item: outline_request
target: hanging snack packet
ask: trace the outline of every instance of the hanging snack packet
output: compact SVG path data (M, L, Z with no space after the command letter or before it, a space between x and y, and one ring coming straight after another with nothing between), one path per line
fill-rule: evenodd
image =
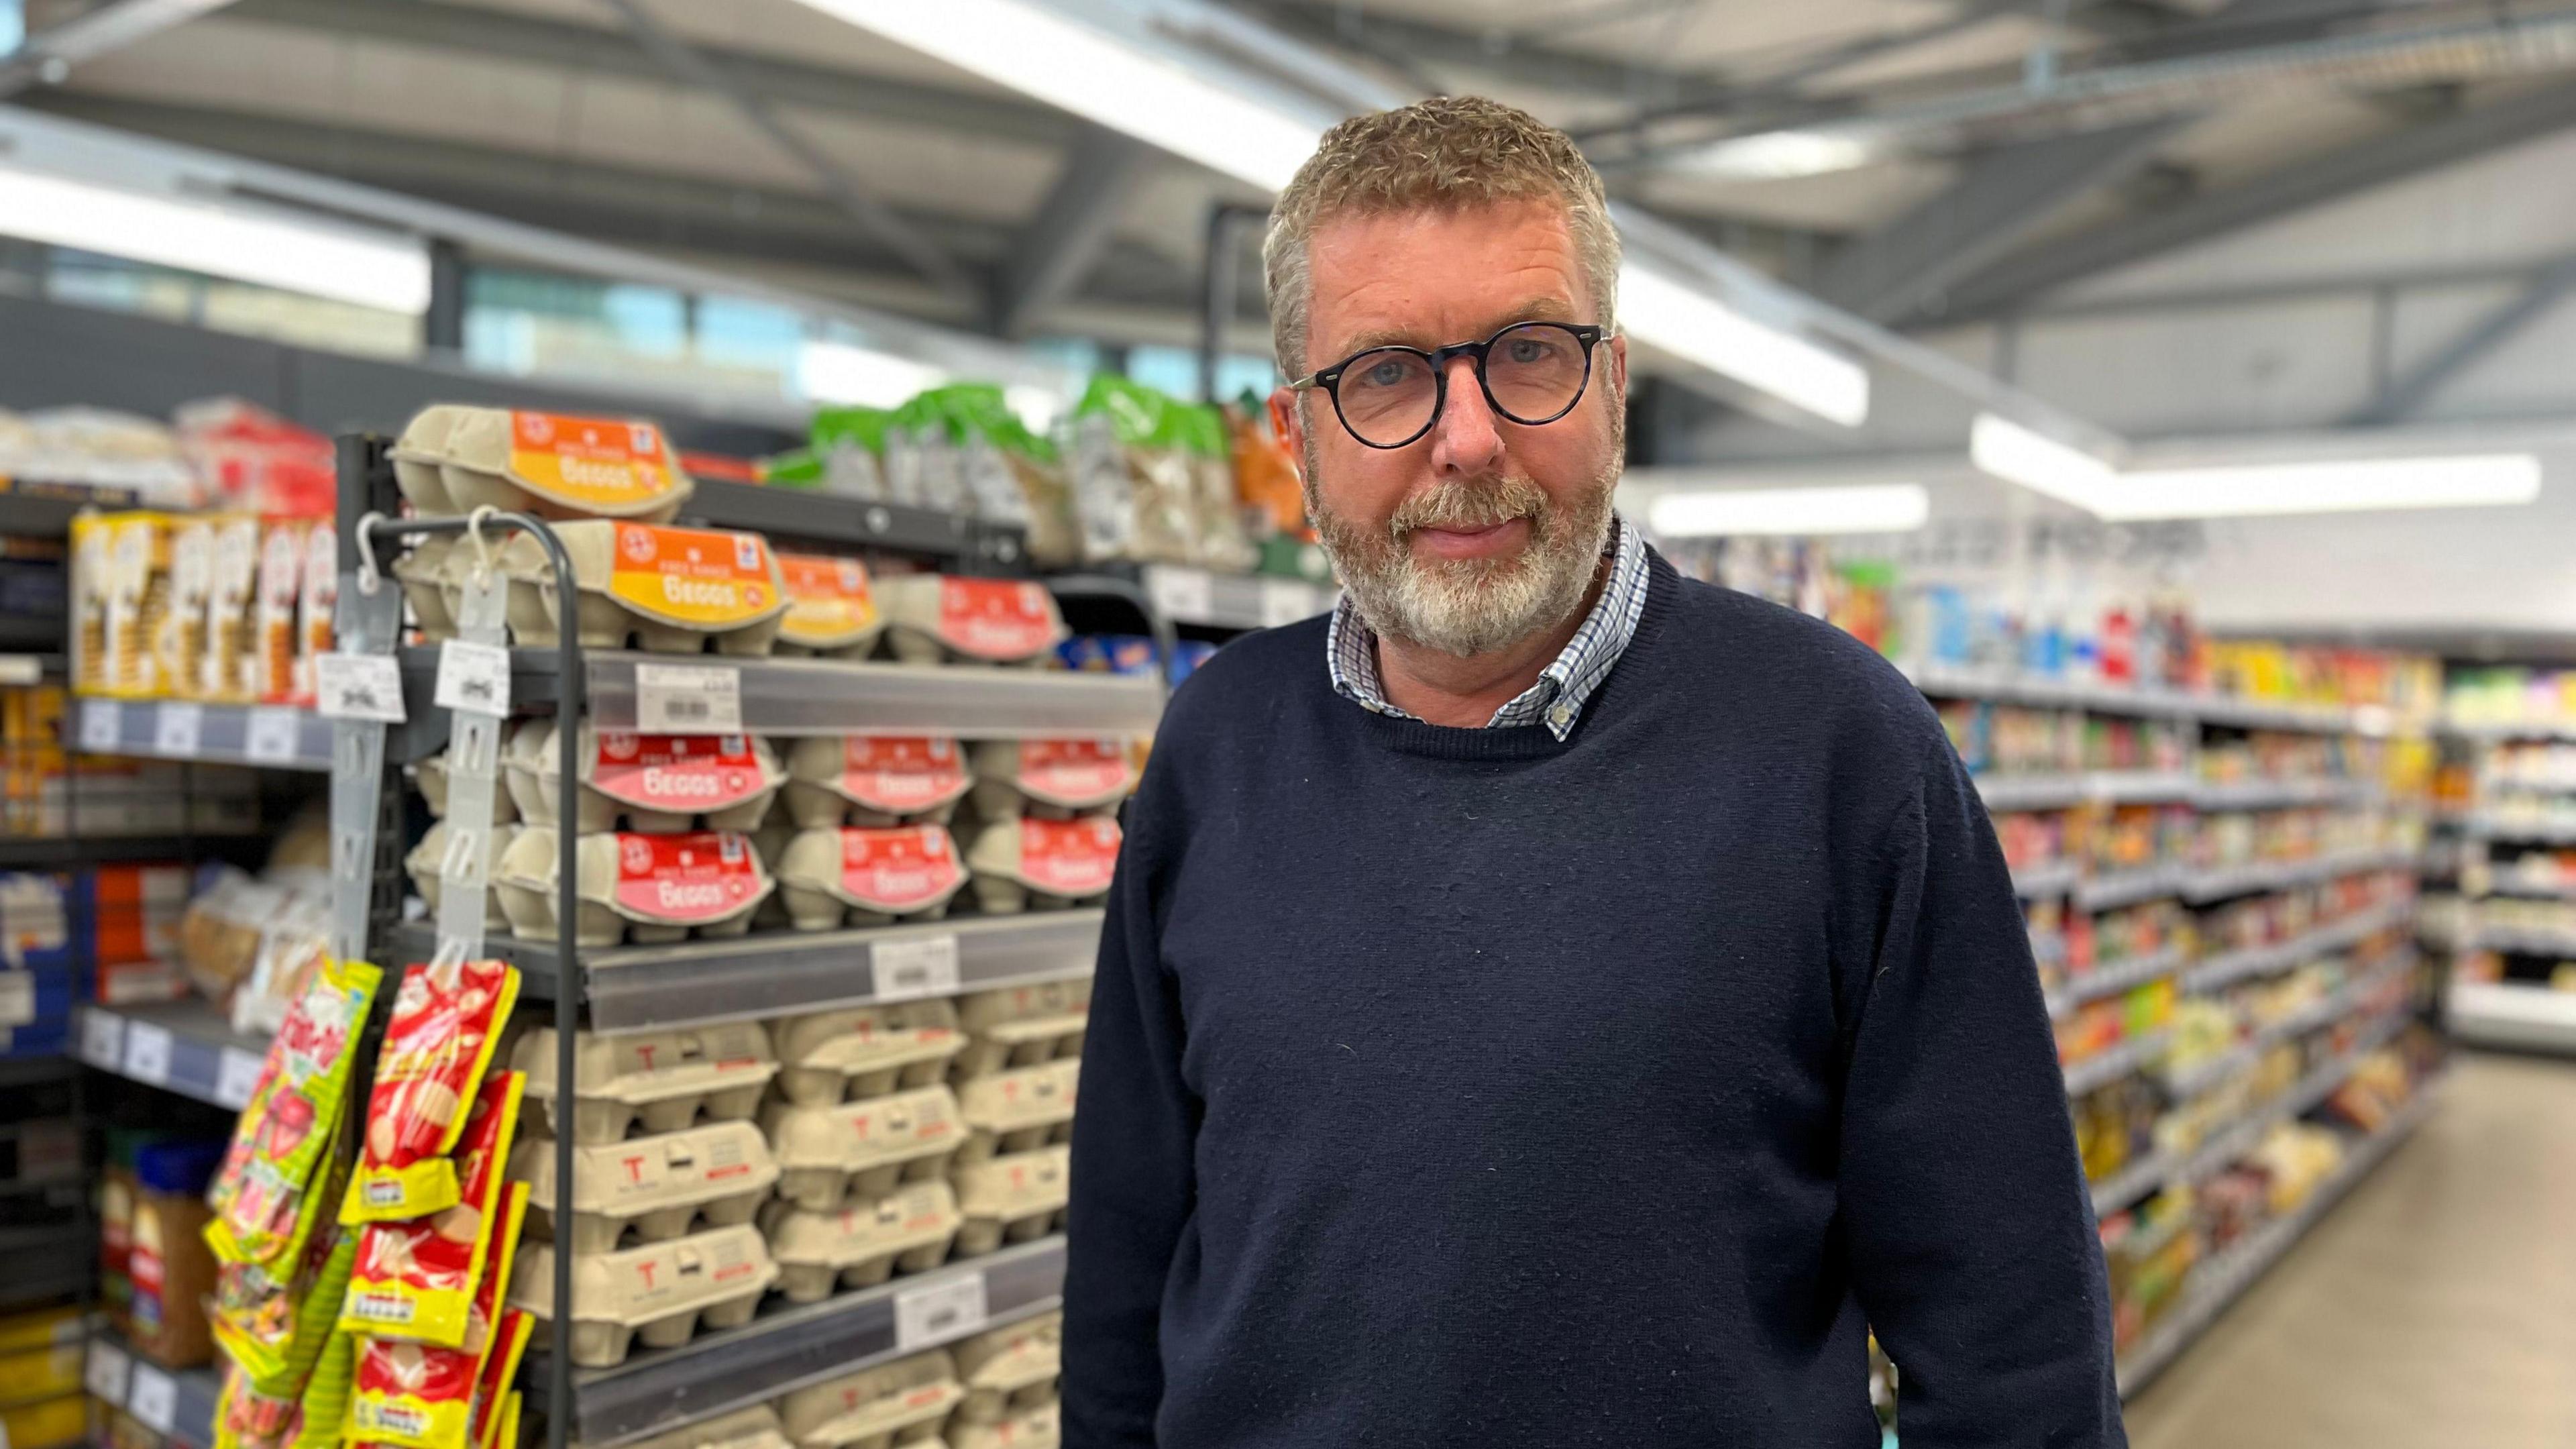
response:
M394 1339L361 1338L354 1394L348 1406L347 1425L352 1438L410 1449L469 1449L476 1421L474 1398L482 1372L497 1340L492 1328L528 1202L528 1184L510 1182L494 1247L490 1250L473 1304L464 1344L452 1349Z
M339 1216L343 1223L415 1219L455 1207L462 1201L456 1165L450 1158L465 1127L465 1107L482 1081L518 993L519 973L500 961L478 961L416 965L404 977L393 1004L369 1101L363 1155Z
M315 1364L299 1403L298 1428L291 1441L291 1449L337 1449L349 1403L358 1341L352 1335L334 1329Z
M309 1212L320 1164L342 1118L359 1037L381 980L381 971L365 962L326 962L291 1008L274 1041L237 1126L231 1148L208 1196L214 1215L204 1231L218 1258L231 1263L267 1263L288 1254L310 1232Z
M514 1445L517 1441L518 1394L509 1391L533 1336L535 1317L522 1309L507 1309L476 1381L473 1419L476 1449L495 1444Z
M519 1443L522 1394L514 1390L504 1395L498 1412L488 1415L490 1421L481 1431L482 1437L478 1439L476 1449L506 1449Z
M316 1186L305 1195L316 1208L299 1216L299 1238L275 1259L260 1264L219 1261L215 1289L208 1304L209 1325L219 1346L250 1378L252 1388L262 1395L291 1402L298 1399L336 1321L356 1247L354 1234L343 1233L330 1214L317 1210L344 1190L355 1153L355 1123L344 1116L332 1134L326 1165L316 1171Z
M340 1321L346 1329L374 1338L397 1338L452 1348L464 1345L481 1272L494 1242L506 1155L515 1129L525 1076L507 1071L486 1081L476 1097L456 1154L462 1201L446 1210L408 1221L367 1223L360 1231L358 1255Z

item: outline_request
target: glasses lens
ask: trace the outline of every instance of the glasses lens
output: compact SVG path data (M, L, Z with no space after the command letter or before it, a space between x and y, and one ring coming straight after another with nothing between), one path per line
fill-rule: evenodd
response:
M1564 413L1578 397L1587 379L1588 350L1574 332L1553 325L1531 324L1508 329L1493 341L1486 358L1485 382L1496 405L1507 418L1524 423L1546 422Z
M1346 364L1336 388L1337 406L1347 427L1362 441L1382 446L1400 445L1428 426L1437 404L1438 384L1427 357L1401 349L1384 349L1359 355Z

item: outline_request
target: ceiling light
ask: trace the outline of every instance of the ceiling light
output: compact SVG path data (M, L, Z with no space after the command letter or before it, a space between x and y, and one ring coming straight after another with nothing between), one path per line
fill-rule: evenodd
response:
M2105 514L2119 491L2119 475L2112 465L2101 458L1994 414L1980 412L1973 421L1970 445L1971 460L1980 471L2097 514Z
M108 255L396 312L419 314L429 305L431 285L428 253L419 241L315 219L116 189L38 172L0 169L0 233L62 247Z
M886 353L842 343L809 340L800 350L798 371L799 387L809 399L820 402L893 409L919 393L948 381L948 375L936 367Z
M1771 489L1716 489L1661 493L1649 503L1648 524L1655 533L1670 537L1908 532L1922 528L1929 516L1929 496L1922 486L1911 483Z
M1855 169L1875 159L1876 150L1869 142L1850 136L1789 129L1725 139L1686 154L1683 165L1698 174L1745 180L1795 179Z
M1659 350L1741 382L1843 426L1858 427L1868 418L1871 387L1866 367L1797 335L1751 319L1704 292L1633 260L1622 268L1618 309L1622 330Z
M2539 496L2543 477L2539 458L2527 454L2371 459L2138 471L2123 474L2105 517L2116 519L2203 518L2353 511L2529 504Z

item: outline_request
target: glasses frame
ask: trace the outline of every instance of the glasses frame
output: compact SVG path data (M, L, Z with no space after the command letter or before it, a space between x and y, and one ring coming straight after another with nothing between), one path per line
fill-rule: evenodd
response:
M1402 449L1420 440L1436 426L1445 408L1449 362L1461 356L1472 358L1477 383L1489 407L1498 417L1523 426L1543 426L1558 421L1575 409L1587 393L1596 349L1608 334L1603 325L1534 320L1509 324L1482 341L1459 342L1428 350L1392 343L1363 349L1340 362L1287 384L1294 391L1322 389L1331 397L1337 419L1352 438L1367 447L1382 450ZM1567 404L1544 418L1524 418L1504 407L1494 396L1487 373L1489 350L1507 334L1533 327L1548 327L1571 334L1583 345L1584 375ZM1385 352L1407 353L1424 359L1430 365L1435 383L1434 405L1425 423L1416 432L1396 443L1380 443L1362 435L1344 413L1337 386L1346 370L1361 359Z

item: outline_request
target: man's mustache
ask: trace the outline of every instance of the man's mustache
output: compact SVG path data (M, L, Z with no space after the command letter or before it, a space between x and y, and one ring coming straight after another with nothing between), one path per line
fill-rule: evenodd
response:
M1389 521L1389 532L1397 541L1422 528L1460 529L1492 527L1520 518L1540 519L1548 512L1548 496L1531 479L1505 477L1486 482L1445 481L1403 500Z

